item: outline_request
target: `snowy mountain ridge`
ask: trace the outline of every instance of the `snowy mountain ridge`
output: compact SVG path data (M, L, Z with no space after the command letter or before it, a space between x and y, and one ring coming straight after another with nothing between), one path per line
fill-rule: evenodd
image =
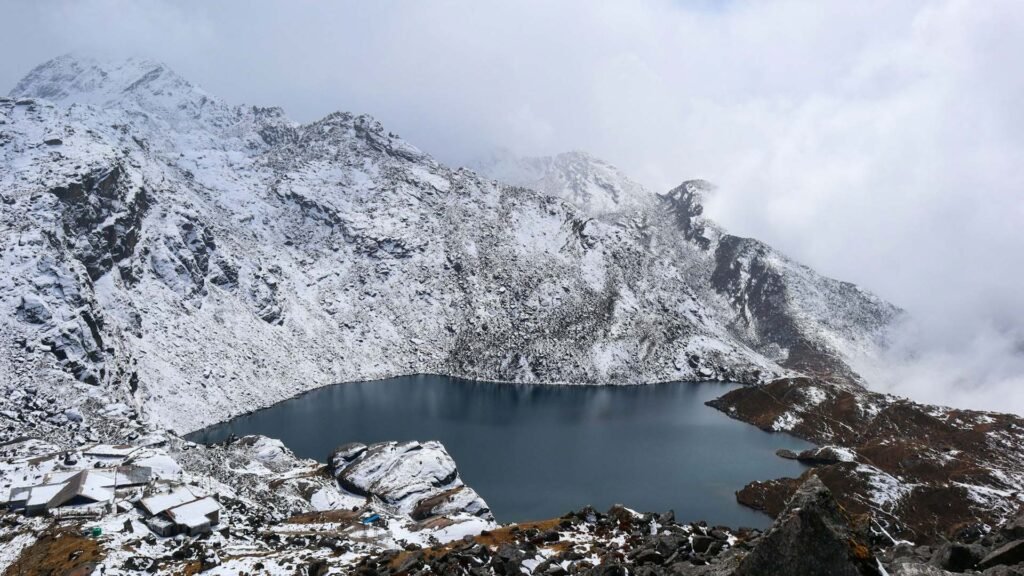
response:
M700 200L707 184L693 180L664 195L645 193L608 164L578 153L529 162L534 190L446 167L367 117L338 112L303 126L288 120L280 109L226 105L157 63L137 60L111 64L64 56L35 68L0 104L1 259L9 277L0 284L0 371L8 375L9 391L45 386L52 405L32 416L35 427L60 429L70 410L107 417L137 417L183 433L330 383L422 372L507 381L605 384L710 379L758 383L799 371L847 383L859 381L848 365L850 355L870 352L899 310L852 285L824 278L756 241L728 235L703 216Z
M177 108L185 109L187 103L209 103L211 107L222 109L229 108L223 102L183 78L161 63L145 59L131 58L121 61L103 62L92 58L66 55L54 59L31 71L11 90L12 94L31 94L37 98L45 99L56 104L78 104L100 106L116 104L123 107L126 103L133 102L142 108L154 111L161 107L164 111Z
M636 209L653 199L653 194L621 172L614 166L583 151L571 151L548 157L519 157L503 150L469 166L476 171L505 183L533 189L545 194L568 201L589 214L598 215Z

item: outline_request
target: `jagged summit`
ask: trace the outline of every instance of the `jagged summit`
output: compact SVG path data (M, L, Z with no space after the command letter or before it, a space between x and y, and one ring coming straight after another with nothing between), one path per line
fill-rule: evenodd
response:
M714 185L704 180L696 179L685 181L675 188L660 197L668 204L669 210L674 216L679 226L684 232L687 239L695 242L707 249L722 232L719 228L704 217L704 203L708 195L714 191Z
M643 186L629 178L613 165L582 151L569 151L554 156L532 157L518 157L506 151L500 151L473 164L473 169L492 178L514 185L528 187L549 195L569 201L591 214L605 214L636 208L651 199L651 195Z
M38 98L61 104L86 104L99 106L130 101L158 100L189 101L223 105L220 100L180 76L163 63L147 59L133 58L122 60L102 60L87 56L72 54L66 54L45 62L32 70L14 86L9 95L16 98Z
M33 99L55 105L70 115L69 119L86 124L97 122L102 116L121 121L126 115L131 121L119 123L123 132L151 151L163 153L179 167L193 174L221 175L193 169L200 157L207 163L230 162L229 156L250 158L266 154L264 162L295 155L295 146L300 146L304 153L316 153L322 157L343 154L342 149L359 149L368 154L383 152L399 155L416 162L435 163L429 156L384 128L381 123L370 115L335 112L305 126L290 120L281 108L228 104L178 74L164 63L139 58L111 61L76 55L63 55L36 67L10 91L10 97L17 100Z
M85 123L91 123L101 116L128 116L132 121L120 124L125 128L133 127L136 137L142 139L150 146L168 153L179 153L214 147L252 148L259 143L247 136L255 132L278 131L290 123L280 109L231 106L180 75L163 63L146 59L104 60L82 55L68 54L53 59L34 68L9 92L10 97L18 99L35 99L57 105Z
M513 185L529 187L574 204L589 214L600 215L633 210L652 203L656 199L661 200L675 218L686 239L708 248L724 231L704 216L704 202L715 189L713 183L700 179L687 180L664 194L655 194L629 178L613 165L582 151L570 151L553 156L535 157L519 157L507 151L499 151L473 165L480 173Z
M712 183L706 180L700 179L689 179L684 181L678 186L666 193L667 196L678 197L685 195L689 196L695 199L694 204L702 204L706 198L715 192L716 186Z

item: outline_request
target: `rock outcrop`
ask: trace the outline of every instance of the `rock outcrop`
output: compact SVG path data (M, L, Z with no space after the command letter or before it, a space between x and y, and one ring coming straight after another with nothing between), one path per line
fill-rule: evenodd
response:
M753 482L738 492L739 501L774 516L782 512L786 502L806 478L813 474L828 486L842 506L854 514L870 514L891 537L934 546L956 537L955 531L977 531L979 526L997 526L1021 506L1017 496L1024 485L1024 418L1013 415L929 406L851 386L831 386L811 378L788 378L764 386L739 388L709 403L726 414L769 431L789 433L823 446L794 456L815 466L801 477Z
M493 516L483 499L471 488L464 485L458 473L455 463L442 444L436 441L424 442L386 442L368 445L346 444L335 450L329 458L330 471L342 488L355 494L379 499L399 513L408 515L418 521L435 516L463 513L491 520Z
M1015 540L1005 544L990 552L977 564L980 568L985 569L1000 566L1024 564L1024 540Z
M829 491L820 480L813 476L806 480L790 500L786 508L752 551L742 561L734 574L738 576L766 576L784 574L847 576L880 576L879 564L871 551L865 534L856 532L851 526L851 521L837 504Z
M822 446L805 450L796 455L795 459L803 463L810 465L820 465L835 464L841 462L852 462L856 460L855 455L851 450L836 446Z
M396 576L400 574L426 573L459 576L517 576L521 574L564 576L571 574L590 576L624 575L727 576L732 573L743 554L760 535L756 530L734 533L723 527L710 527L702 523L678 523L671 514L640 514L616 505L605 513L588 508L566 514L560 518L501 527L452 543L423 550L391 551L366 558L356 566L356 573Z

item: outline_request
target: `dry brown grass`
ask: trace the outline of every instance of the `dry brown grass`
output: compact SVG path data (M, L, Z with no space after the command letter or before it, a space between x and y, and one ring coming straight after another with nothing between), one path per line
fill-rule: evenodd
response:
M522 540L521 533L531 529L536 529L542 532L557 528L562 519L550 519L536 522L528 522L484 532L474 537L474 541L493 550L505 543L512 543ZM423 560L428 561L438 559L463 546L463 541L455 541L444 545L421 549ZM410 554L417 553L402 551L389 564L390 568L394 569L401 565ZM542 545L541 547L558 550L566 550L571 543L560 541Z
M82 536L80 526L62 528L53 528L44 532L36 542L24 549L19 557L5 572L5 576L86 576L91 574L96 564L105 556L99 543L95 540Z
M201 572L202 564L198 561L190 561L185 564L177 573L176 571L176 576L193 576Z
M269 487L274 491L286 482L299 479L322 477L333 479L333 476L331 475L327 466L323 465L309 471L309 472L272 480L269 484Z
M536 529L541 532L557 528L562 520L557 518L540 521L518 524L519 531L513 531L512 526L501 528L481 534L475 538L477 542L490 548L496 548L502 544L516 541L518 532L523 532L532 529Z
M336 523L344 524L357 522L363 510L352 511L350 510L329 510L321 512L313 512L292 516L285 523L294 524Z
M872 559L872 554L869 548L863 544L851 539L849 544L854 558L864 561Z

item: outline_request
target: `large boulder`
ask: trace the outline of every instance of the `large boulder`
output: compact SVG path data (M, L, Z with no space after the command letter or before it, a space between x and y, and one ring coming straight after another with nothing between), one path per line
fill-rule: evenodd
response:
M1021 511L1016 517L1009 520L1006 523L1002 528L1002 532L1007 538L1016 539L1024 538L1024 511Z
M847 576L880 576L879 564L864 541L863 536L851 530L849 519L837 504L830 492L816 476L810 476L789 501L785 509L754 549L743 559L735 573L736 576L764 576L784 574Z
M976 567L986 555L986 549L979 544L946 543L937 549L931 559L930 564L952 572L961 573Z
M488 519L493 517L486 503L478 494L461 481L454 461L441 443L435 441L423 442L410 441L406 442L385 442L369 445L347 444L335 450L329 460L331 471L341 487L348 491L359 495L378 498L398 511L419 520L434 516L464 513Z
M800 462L811 465L824 465L833 464L841 462L852 462L856 460L856 456L852 450L837 446L822 446L805 450L799 453L795 458Z
M890 572L891 576L953 576L954 574L931 564L914 563L910 562L897 564L891 568Z
M1020 565L1016 566L1008 566L1002 565L989 568L981 572L985 576L1024 576L1024 566Z
M1001 546L990 553L979 563L979 567L983 570L995 566L1024 564L1024 539L1012 541Z
M333 469L343 468L361 455L367 450L367 445L360 443L347 443L336 448L332 453L328 460Z
M424 520L431 517L452 515L458 513L467 513L477 516L490 516L490 512L482 498L472 489L464 485L460 485L420 500L410 514L414 520Z

